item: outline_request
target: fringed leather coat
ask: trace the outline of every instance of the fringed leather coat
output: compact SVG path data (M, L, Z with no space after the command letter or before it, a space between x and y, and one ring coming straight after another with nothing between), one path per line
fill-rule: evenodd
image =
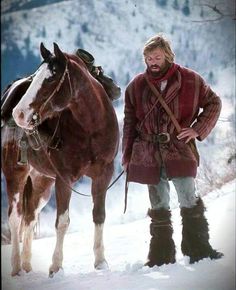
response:
M122 164L128 163L128 181L131 181L146 184L157 184L160 179L160 170L162 166L165 168L168 178L190 176L195 177L197 172L197 160L189 145L182 140L176 138L177 133L173 124L168 115L158 102L147 118L143 121L156 99L145 79L143 75L147 74L151 82L158 88L161 86L163 81L167 83L162 95L182 128L187 127L192 127L199 135L197 139L200 141L206 138L215 125L220 113L221 107L221 100L210 88L199 74L191 70L173 63L165 78L160 81L155 81L147 71L136 76L129 84L125 93L125 100L123 137L122 144L123 157ZM140 132L144 134L152 134L169 133L171 137L170 142L163 144L156 142L149 142L140 138Z

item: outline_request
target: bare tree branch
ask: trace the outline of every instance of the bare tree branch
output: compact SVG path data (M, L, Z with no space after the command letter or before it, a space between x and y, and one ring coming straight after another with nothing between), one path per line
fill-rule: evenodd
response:
M215 5L211 5L206 3L202 3L198 5L201 6L205 6L209 8L217 14L220 15L216 18L212 19L193 20L191 21L194 22L199 22L197 23L206 22L213 22L218 21L226 17L232 17L233 20L236 20L236 16L235 13L231 14L226 14L222 12L219 8L218 9L216 3Z

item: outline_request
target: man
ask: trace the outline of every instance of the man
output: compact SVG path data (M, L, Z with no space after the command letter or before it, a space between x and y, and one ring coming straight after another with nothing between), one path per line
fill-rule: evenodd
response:
M148 185L151 208L147 211L151 219L150 230L151 238L147 264L151 267L164 264L175 263L175 246L172 236L173 230L171 220L171 213L169 205L169 184L168 179L172 181L176 189L180 206L183 226L181 247L183 254L190 257L190 263L196 262L206 257L217 259L224 255L213 249L209 243L209 233L208 224L204 214L205 209L202 199L196 196L194 180L197 172L198 160L197 152L193 142L196 137L200 141L206 138L215 125L220 113L221 107L220 99L205 82L198 73L174 63L174 54L168 41L162 35L156 35L147 41L142 52L147 68L145 72L138 75L129 83L125 93L125 111L122 148L123 154L122 164L127 172L127 180ZM177 126L164 108L151 88L153 84L171 111L181 130L176 130Z

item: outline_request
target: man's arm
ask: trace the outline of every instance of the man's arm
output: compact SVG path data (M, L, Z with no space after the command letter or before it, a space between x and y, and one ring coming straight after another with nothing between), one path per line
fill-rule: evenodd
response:
M127 169L127 166L130 160L132 152L132 148L135 137L136 139L137 133L136 128L137 120L135 112L134 100L132 98L132 89L130 84L126 89L125 94L125 98L124 119L123 131L122 146L122 151L123 155L122 162L123 165L125 170Z
M201 141L207 137L214 127L219 117L221 111L222 103L220 99L211 89L203 80L200 90L200 97L199 101L200 108L204 109L201 112L198 116L195 123L194 123L192 127L197 134L197 139Z

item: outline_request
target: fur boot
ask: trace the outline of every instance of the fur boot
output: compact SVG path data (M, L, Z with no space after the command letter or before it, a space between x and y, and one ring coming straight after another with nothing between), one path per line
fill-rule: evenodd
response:
M155 265L160 266L164 264L175 263L175 246L174 242L172 238L173 230L171 222L171 212L165 209L161 209L157 210L149 209L148 214L151 218L150 230L151 238L149 252L148 256L148 260L145 265L151 267Z
M213 249L209 243L209 232L208 223L204 215L205 209L203 202L201 198L198 199L197 205L192 208L181 208L182 224L183 224L182 233L182 238L181 249L183 254L189 256L191 264L200 260L204 258L210 257L212 259L217 259L222 258L223 254Z

